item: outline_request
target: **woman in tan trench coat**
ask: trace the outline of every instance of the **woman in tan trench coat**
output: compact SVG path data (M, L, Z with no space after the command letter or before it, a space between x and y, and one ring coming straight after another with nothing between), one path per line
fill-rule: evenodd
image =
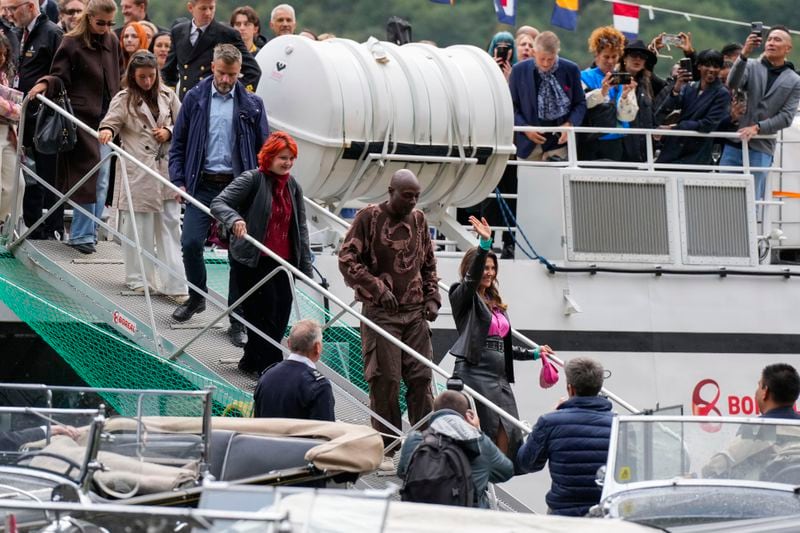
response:
M168 268L157 268L153 261L143 255L145 273L140 271L136 248L123 242L126 283L131 290L143 292L145 281L152 290L157 290L182 303L188 292L180 252L180 206L172 190L139 167L129 162L120 162L126 166L133 206L129 204L123 181L123 173L118 170L114 204L120 209L121 232L135 243L131 207L134 214L136 228L142 247L165 264ZM156 58L150 51L140 50L132 54L126 74L126 88L117 94L111 102L108 112L99 127L99 142L105 144L118 135L123 148L138 161L152 169L168 180L168 155L173 125L181 105L176 94L160 82ZM159 274L160 284L156 280L156 270Z

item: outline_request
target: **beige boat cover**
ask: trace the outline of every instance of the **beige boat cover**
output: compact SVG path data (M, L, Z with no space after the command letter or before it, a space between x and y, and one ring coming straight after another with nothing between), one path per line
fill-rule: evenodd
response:
M653 532L651 528L619 520L549 516L478 509L391 501L384 525L383 520L386 502L378 499L359 498L354 490L353 496L309 492L287 496L274 506L261 510L288 511L293 531L305 530L330 533L350 533L356 531L360 533L440 533L450 531L461 533L517 533L528 532L567 533L644 533ZM264 523L241 521L228 530L239 533L253 533L264 531Z
M374 471L382 461L383 453L383 444L380 435L370 427L339 422L272 418L254 418L212 417L212 429L234 431L239 433L277 437L298 437L313 438L328 441L308 450L304 458L322 470L361 473ZM200 434L202 430L202 419L195 417L143 417L142 420L148 431L155 432ZM125 430L136 431L136 423L135 419L118 417L108 420L104 430L110 432Z

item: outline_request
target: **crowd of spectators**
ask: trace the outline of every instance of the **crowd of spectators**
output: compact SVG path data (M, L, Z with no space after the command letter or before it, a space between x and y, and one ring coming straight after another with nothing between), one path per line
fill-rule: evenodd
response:
M15 180L13 154L18 142L45 182L66 193L76 203L67 244L82 254L96 253L97 220L105 220L107 203L120 210L121 233L129 241L139 237L143 248L166 268L142 267L129 244L124 255L127 288L135 292L158 291L178 304L172 319L181 323L204 311L207 280L203 256L213 219L190 203L180 224L182 197L130 163L120 161L113 186L109 144L113 139L134 157L209 208L228 233L230 266L229 304L253 288L251 296L235 312L258 330L248 332L239 320L231 319L230 340L245 350L238 369L261 378L255 394L257 415L334 419L331 385L315 367L322 351L322 329L310 320L296 323L288 337L292 354L284 362L281 342L288 323L293 295L284 276L261 282L279 264L246 240L248 234L310 277L312 269L302 190L290 172L298 154L297 143L284 132L269 133L266 109L254 91L262 74L254 56L267 42L258 12L248 5L235 8L225 24L218 20L215 0L188 0L188 17L162 29L149 19L146 0L7 0L0 0L0 83L31 95L68 95L76 116L100 134L98 139L79 128L74 158L37 152L32 119L25 124L26 134L17 140L14 124L0 123L0 224L14 208L8 204ZM742 141L749 141L750 165L770 167L776 141L754 138L789 127L800 100L800 78L787 58L792 48L789 30L779 25L717 50L694 51L689 33L629 41L615 27L597 27L587 39L591 62L584 68L562 56L556 33L526 26L494 35L487 50L507 80L518 126L542 127L598 126L615 131L577 136L580 159L643 162L648 156L643 136L623 134L627 128L660 128L701 132L736 131L739 138L715 144L712 139L664 135L656 144L658 163L715 164L715 148L721 148L721 165L742 165ZM371 408L382 418L374 423L385 435L402 424L399 400L401 378L405 382L410 422L416 423L435 410L430 427L469 447L476 506L486 506L485 485L549 465L554 485L546 500L553 514L582 515L600 498L593 476L606 459L612 405L599 394L603 381L603 367L593 359L574 359L565 366L568 399L539 420L525 443L519 429L482 404L473 408L464 394L449 392L432 399L430 368L365 327L361 331ZM392 175L386 202L360 210L343 244L339 259L342 276L364 306L364 314L425 357L433 357L429 325L441 308L435 258L425 215L415 207L422 187L410 169ZM514 417L519 416L512 389L514 360L534 360L551 351L545 346L533 351L512 346L507 308L497 289L498 259L492 251L490 222L474 215L469 221L481 238L479 246L467 251L449 297L459 336L451 350L460 379ZM533 161L565 160L570 135L534 130L514 135L518 158ZM298 28L294 7L280 3L269 12L270 37L297 34L319 41L335 36ZM43 184L26 182L21 210L25 225L33 225L57 199ZM798 396L775 394L774 374L766 371L758 387L761 400L786 409ZM65 235L63 212L55 209L31 237L60 240ZM672 42L684 55L665 80L653 72L661 53ZM428 434L413 434L401 449L400 472L405 473ZM765 197L766 171L756 173L756 198ZM124 23L113 31L120 10ZM130 190L118 178L127 174ZM394 468L392 456L381 467Z

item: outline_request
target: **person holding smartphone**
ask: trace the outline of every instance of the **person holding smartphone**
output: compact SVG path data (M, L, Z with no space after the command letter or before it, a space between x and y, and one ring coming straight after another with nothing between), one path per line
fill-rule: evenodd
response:
M728 91L719 79L719 72L723 65L723 56L718 50L704 50L697 55L697 67L700 73L700 82L691 81L692 64L688 58L681 59L679 73L670 93L660 104L656 111L656 117L659 122L675 110L680 110L678 122L667 127L682 130L690 130L706 133L716 131L723 119L729 115L730 95ZM713 138L664 136L663 145L657 162L708 165L712 163Z
M753 31L747 37L740 55L734 63L728 77L728 85L731 91L743 90L746 95L747 103L746 110L739 120L739 141L747 141L750 165L754 167L771 167L776 143L775 139L753 138L759 135L774 134L791 125L800 101L800 79L788 57L792 49L792 38L785 26L772 26L763 39L761 33ZM721 166L741 166L743 161L743 149L740 142L739 146L725 145L720 163ZM755 193L757 201L765 198L768 170L752 171L755 179ZM764 53L759 57L752 57L754 53L763 43Z
M489 54L491 55L503 73L504 77L508 80L513 66L517 61L516 46L514 38L509 32L498 32L492 39L488 49Z
M627 79L615 72L624 51L625 37L621 32L610 26L594 29L589 38L589 51L594 54L594 66L581 72L582 85L586 93L587 112L583 126L629 128L630 121L634 120L639 110L635 90L637 83L628 75ZM623 160L623 135L615 132L605 134L583 134L578 145L578 155L581 160L594 160L605 159L619 161ZM628 81L623 86L619 81Z

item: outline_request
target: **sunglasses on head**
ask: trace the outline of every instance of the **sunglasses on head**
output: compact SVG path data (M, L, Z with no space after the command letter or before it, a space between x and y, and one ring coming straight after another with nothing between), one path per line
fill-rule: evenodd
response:
M156 56L152 53L148 51L138 51L131 57L130 62L131 65L156 65L157 61Z

